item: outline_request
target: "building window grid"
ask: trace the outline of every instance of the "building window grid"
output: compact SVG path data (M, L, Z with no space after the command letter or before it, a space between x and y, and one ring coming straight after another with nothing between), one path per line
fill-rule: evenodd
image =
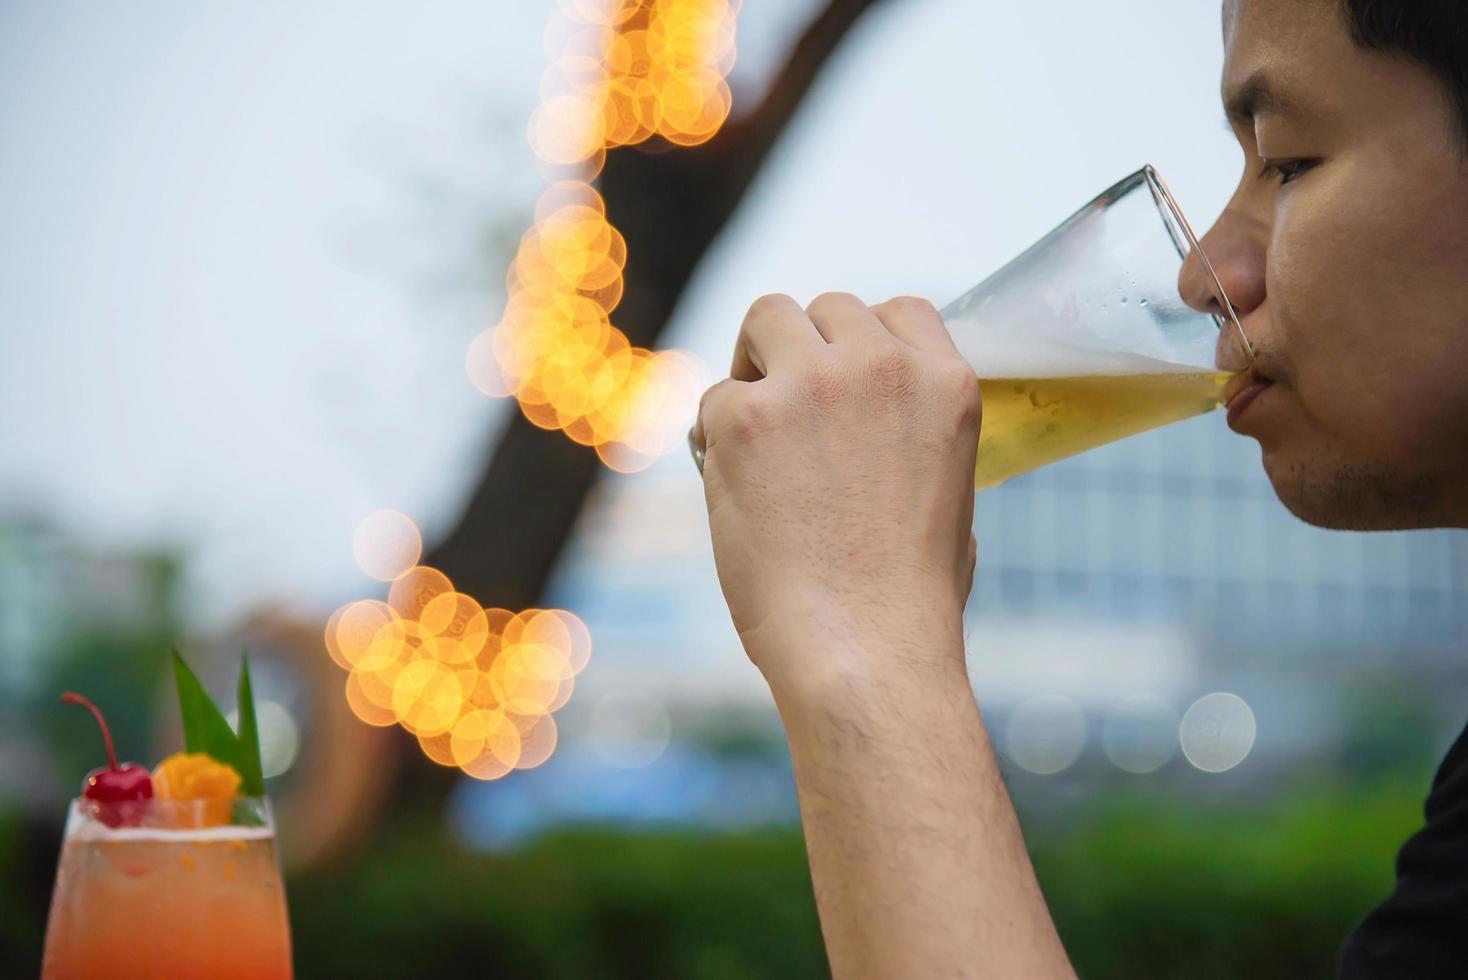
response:
M983 541L978 608L1007 608L1007 596L1023 596L1023 606L1042 612L1063 607L1128 618L1139 610L1161 615L1177 604L1196 611L1211 605L1222 624L1232 618L1231 602L1297 629L1337 635L1417 628L1432 632L1461 628L1468 563L1460 535L1453 532L1365 535L1321 531L1304 526L1281 507L1253 460L1247 477L1239 473L1239 450L1210 435L1199 441L1181 428L1124 442L1020 478L979 499L979 528ZM1089 581L1077 590L1077 574Z

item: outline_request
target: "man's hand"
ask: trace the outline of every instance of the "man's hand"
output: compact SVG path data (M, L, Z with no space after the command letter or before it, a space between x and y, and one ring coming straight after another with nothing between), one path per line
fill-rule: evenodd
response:
M705 447L704 481L717 569L732 616L747 651L781 698L787 690L831 681L879 682L888 672L962 675L962 614L972 582L976 548L972 538L973 480L981 413L977 376L957 350L935 308L923 299L901 298L870 308L849 293L821 295L804 310L786 295L765 296L750 307L737 342L731 376L705 393L694 438ZM931 644L934 629L961 638L958 643Z
M767 296L750 308L737 345L731 377L706 393L693 441L706 446L704 477L718 575L744 646L769 681L789 737L812 877L832 971L836 977L1074 977L1041 895L966 676L961 619L974 572L973 477L982 408L975 373L958 353L936 311L924 301L902 298L870 309L850 295L827 294L803 310L786 296Z

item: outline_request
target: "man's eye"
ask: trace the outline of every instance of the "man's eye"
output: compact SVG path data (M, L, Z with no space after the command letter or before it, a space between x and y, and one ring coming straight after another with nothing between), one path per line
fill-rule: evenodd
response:
M1282 185L1290 183L1306 171L1315 166L1318 161L1305 159L1301 160L1265 161L1261 173L1262 178L1276 181Z

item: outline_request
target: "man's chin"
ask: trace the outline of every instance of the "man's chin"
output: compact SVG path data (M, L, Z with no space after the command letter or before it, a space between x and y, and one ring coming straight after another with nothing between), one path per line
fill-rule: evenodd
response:
M1386 531L1444 527L1450 523L1443 507L1442 481L1434 476L1406 477L1381 469L1355 464L1337 463L1333 465L1288 458L1266 450L1263 455L1264 468L1280 501L1296 518L1322 529L1353 531Z

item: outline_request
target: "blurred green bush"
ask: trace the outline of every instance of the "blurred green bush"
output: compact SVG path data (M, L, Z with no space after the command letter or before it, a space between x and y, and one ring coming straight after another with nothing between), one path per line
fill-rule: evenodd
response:
M681 833L629 835L591 830L557 834L514 854L500 857L471 855L452 845L437 824L392 827L354 866L290 883L298 972L302 978L355 976L393 978L465 975L505 978L651 978L822 977L827 973L801 839L793 830L741 836L701 836ZM1080 976L1089 978L1331 977L1339 943L1362 914L1389 891L1394 852L1420 821L1420 785L1314 791L1278 804L1195 807L1137 796L1106 801L1068 829L1032 837L1030 842L1046 895Z
M1396 849L1421 822L1420 802L1426 783L1314 790L1263 808L1154 806L1144 799L1114 801L1062 838L1034 841L1033 851L1038 875L1062 937L1081 976L1088 978L1334 978L1339 945L1358 920L1390 892Z
M680 832L628 834L594 829L557 833L510 855L477 855L455 845L438 819L390 824L350 864L290 881L288 887L299 978L483 976L502 978L668 978L823 977L827 972L801 837L793 829L731 836ZM1192 805L1136 795L1092 803L1068 827L1031 833L1030 844L1047 898L1080 976L1094 978L1330 977L1339 943L1358 918L1389 891L1396 847L1420 822L1421 783L1317 789L1273 804ZM0 815L0 960L6 977L37 975L48 874L59 842L48 829Z

